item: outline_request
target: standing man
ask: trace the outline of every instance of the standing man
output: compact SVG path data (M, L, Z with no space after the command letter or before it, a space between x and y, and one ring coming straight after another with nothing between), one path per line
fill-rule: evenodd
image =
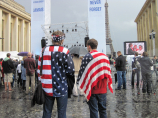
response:
M154 56L153 61L154 69L152 73L152 75L154 71L155 72L157 77L158 77L157 68L156 69L157 60L156 62L157 58L158 57ZM158 80L157 79L157 81L158 81Z
M43 50L44 51L43 56L43 61L42 59L42 55L39 57L38 66L39 81L41 81L43 89L45 92L45 102L43 106L43 118L51 118L51 115L55 99L56 99L57 103L58 114L58 118L66 118L66 111L68 98L68 94L70 94L70 91L68 91L68 81L73 80L74 82L74 66L71 55L69 52L69 50L62 46L60 45L62 45L65 38L65 34L64 33L60 31L57 31L52 34L53 39L52 40L53 45L45 47ZM41 68L42 72L41 74L40 70Z
M137 75L137 89L139 87L139 83L140 73L140 64L137 60L138 56L138 52L135 52L135 56L132 61L132 79L131 84L133 88L134 86L134 79L136 73Z
M13 71L14 67L13 62L10 58L11 54L9 53L7 53L7 57L3 60L2 65L4 73L4 79L5 87L5 91L7 91L7 82L9 87L9 92L12 92L11 85L12 80L13 82Z
M131 43L129 43L128 54L130 55L134 55L134 51L132 50L133 48L133 44Z
M143 52L142 56L138 58L138 62L140 63L141 67L141 71L142 75L143 85L142 92L145 93L147 92L149 95L151 92L151 84L152 80L150 79L152 79L151 72L151 66L153 66L153 64L149 57L148 56L147 52Z
M79 88L83 91L84 91L86 99L87 99L90 111L90 118L98 118L98 110L99 112L100 118L107 118L106 111L106 100L107 86L107 82L111 92L113 93L112 84L111 72L110 65L108 57L104 54L97 51L98 42L94 39L91 39L87 41L87 49L89 52L90 53L86 54L82 61L78 77Z
M116 89L114 90L121 90L122 80L123 82L123 89L126 89L126 60L124 56L123 58L123 54L122 56L121 51L118 51L117 54L118 56L116 60L116 65L115 65L117 72L118 85Z
M30 93L29 92L29 84L31 80L31 88L33 93L35 89L35 71L36 67L35 60L31 57L32 55L29 51L28 56L29 57L24 60L24 68L26 68L26 94Z

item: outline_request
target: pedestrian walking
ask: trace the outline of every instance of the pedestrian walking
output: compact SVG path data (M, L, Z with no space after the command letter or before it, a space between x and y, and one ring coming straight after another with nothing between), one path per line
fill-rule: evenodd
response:
M137 85L136 83L137 89L139 87L140 75L140 64L137 60L138 56L138 52L135 52L135 56L132 61L132 77L131 84L133 88L134 86L134 81L135 73L137 76Z
M139 64L140 62L141 67L141 71L142 75L143 85L142 92L145 93L147 92L149 95L151 92L151 85L152 79L151 70L151 66L153 66L153 64L149 57L148 58L148 53L147 52L143 52L142 57L141 55L138 59Z
M18 81L18 85L19 87L22 86L21 71L21 63L20 61L17 67L17 68L18 78L19 76Z
M32 92L30 93L33 93L35 89L35 72L36 66L34 58L32 58L32 54L30 52L27 54L28 56L29 57L24 60L24 67L26 70L26 96L29 92L29 84L31 80L31 86Z
M107 118L106 111L106 100L107 86L107 82L111 92L113 93L112 84L111 71L110 67L110 63L108 57L104 54L97 51L98 42L94 39L91 39L87 41L87 49L89 52L90 53L86 54L82 61L78 77L78 80L79 88L84 91L84 94L88 102L89 107L90 111L90 118L98 118L98 113L99 111L100 118Z
M22 84L22 88L25 92L26 90L26 69L24 67L24 61L27 57L28 56L24 56L23 59L23 61L21 61L21 71L22 73L21 74Z
M4 73L4 79L5 87L5 91L7 91L7 85L8 83L9 91L10 92L12 92L11 85L12 80L13 82L13 75L12 71L14 68L13 62L10 58L11 54L9 53L7 53L7 57L3 60L2 65Z
M117 53L118 57L116 58L116 62L115 66L117 71L117 77L118 85L116 89L114 90L121 90L122 83L123 85L123 89L126 89L126 61L125 56L124 58L121 52L122 51L118 51Z
M65 38L65 34L64 33L60 31L57 31L52 34L53 39L52 40L53 45L52 46L48 46L43 49L43 56L42 55L39 57L38 68L38 74L41 75L40 77L40 81L41 81L43 89L45 92L45 103L43 106L43 118L51 118L52 109L54 104L55 98L57 102L58 116L58 118L66 118L66 112L68 96L68 84L67 80L70 79L74 79L74 66L71 55L69 52L69 50L62 46L60 45L62 45ZM43 67L42 71L42 75L40 73L40 68L41 68ZM43 62L42 60L42 56L43 58ZM41 67L42 62L43 63L43 64Z

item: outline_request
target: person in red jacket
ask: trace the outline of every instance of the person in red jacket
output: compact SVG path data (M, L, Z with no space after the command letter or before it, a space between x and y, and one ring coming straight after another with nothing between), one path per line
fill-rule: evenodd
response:
M3 77L4 79L4 74L2 65L3 59L1 57L0 62L0 77L2 85L4 85L4 80Z
M98 113L99 111L100 118L107 118L106 111L106 98L107 88L107 84L108 82L108 86L111 92L113 93L112 84L111 72L109 59L108 58L105 54L97 51L98 42L94 39L91 39L87 41L87 49L89 52L89 53L85 55L85 56L82 60L81 66L79 72L78 79L79 89L83 91L86 98L87 99L90 111L90 118L98 118Z

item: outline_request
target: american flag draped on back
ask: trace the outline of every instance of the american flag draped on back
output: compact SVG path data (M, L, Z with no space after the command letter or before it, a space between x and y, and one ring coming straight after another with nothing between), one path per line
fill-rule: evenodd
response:
M97 86L97 82L105 78L109 79L108 80L108 86L111 92L113 93L112 83L111 72L110 65L108 57L104 54L99 52L96 50L93 51L87 54L86 55L83 59L81 65L78 77L79 85L79 89L83 90L86 98L88 99L86 100L89 100L91 96L91 90L96 84Z

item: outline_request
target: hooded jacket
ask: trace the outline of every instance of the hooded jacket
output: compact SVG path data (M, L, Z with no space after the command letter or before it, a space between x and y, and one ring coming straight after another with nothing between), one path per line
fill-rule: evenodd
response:
M12 73L14 68L13 61L9 58L7 57L3 60L2 65L4 73Z
M143 73L147 73L151 72L151 66L153 66L153 64L149 57L140 57L137 59L141 66L141 72Z

